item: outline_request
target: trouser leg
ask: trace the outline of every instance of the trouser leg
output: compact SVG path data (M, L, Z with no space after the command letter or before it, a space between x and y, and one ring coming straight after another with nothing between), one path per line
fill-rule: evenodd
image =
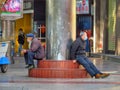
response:
M86 57L84 58L90 66L91 69L96 73L101 73L91 61Z
M26 66L27 64L28 66L28 53L25 53L24 56Z
M36 55L32 52L29 51L24 55L26 64L27 64L31 65L29 64L34 65L34 61L33 58L34 60L34 55Z
M19 44L18 53L20 56L22 48L22 44Z
M77 56L77 61L78 61L78 63L82 64L89 74L93 77L94 76L100 71L97 71L98 70L92 69L96 67L93 67L93 65L91 65L92 64L92 62L90 63L90 61L88 61L89 60L84 58L84 56ZM92 66L92 67L91 66Z

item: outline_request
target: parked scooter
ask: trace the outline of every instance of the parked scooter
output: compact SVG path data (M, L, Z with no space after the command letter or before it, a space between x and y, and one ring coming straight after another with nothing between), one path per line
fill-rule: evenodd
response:
M7 72L8 66L9 63L10 65L10 61L6 56L8 48L8 43L4 42L0 42L0 66L2 73L3 73Z
M7 71L8 67L8 64L10 64L10 62L8 58L7 57L4 57L0 58L0 65L2 73L8 72Z

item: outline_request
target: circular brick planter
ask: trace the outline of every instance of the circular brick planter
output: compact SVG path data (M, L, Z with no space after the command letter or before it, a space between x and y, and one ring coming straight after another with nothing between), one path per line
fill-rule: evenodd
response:
M70 60L59 61L53 60L41 60L43 61L39 61L38 64L38 68L65 68L63 69L67 68L68 69L79 68L79 64L78 63L74 63Z
M84 68L80 68L79 65L80 64L74 63L72 62L74 61L68 60L57 61L55 60L41 60L43 61L38 61L38 67L33 69L31 69L28 71L29 77L42 78L88 78L88 74L86 70Z

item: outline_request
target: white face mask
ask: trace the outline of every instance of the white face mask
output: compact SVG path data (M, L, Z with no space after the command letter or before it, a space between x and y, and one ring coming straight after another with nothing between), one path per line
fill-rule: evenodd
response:
M30 41L32 40L27 40L28 43L32 42Z
M86 35L84 38L84 40L87 40L88 39Z
M33 41L32 40L29 36L27 39L28 44L29 43Z

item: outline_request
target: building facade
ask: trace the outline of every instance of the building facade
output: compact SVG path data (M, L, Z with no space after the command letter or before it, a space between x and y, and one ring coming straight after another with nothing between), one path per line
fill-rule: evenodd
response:
M93 53L107 53L119 55L120 53L119 44L120 46L120 38L119 33L120 35L120 29L119 31L120 25L119 26L120 19L119 21L120 15L119 16L120 10L119 11L120 1L118 0L80 0L76 0L76 33L75 35L79 34L79 30L77 29L83 29L85 28L80 26L83 26L78 22L82 22L87 21L87 29L90 29L91 31L91 35L93 42ZM43 37L43 42L45 42L46 34L46 18L47 20L46 13L46 0L24 0L24 9L23 18L17 20L7 21L2 20L0 25L1 27L0 32L1 40L7 40L9 39L5 37L8 36L10 36L9 40L10 39L15 39L15 42L17 42L17 30L22 27L26 33L32 32L37 33L38 38L39 37ZM88 9L89 12L84 12L84 7L80 6L83 10L78 13L77 10L79 10L77 7L77 2L87 2L88 8L86 8L86 10ZM0 2L2 4L5 0L4 0ZM78 5L83 5L81 4L80 4ZM86 5L85 7L87 7ZM17 49L16 50L17 52Z
M94 48L96 48L96 52L98 52L101 45L102 49L102 52L108 54L113 54L120 55L119 47L120 41L119 33L120 35L119 27L120 29L119 24L119 11L120 1L118 0L103 0L105 1L99 0L94 0L96 4L95 8L96 10L96 15L95 13L96 18L95 25L96 29L95 27L96 31L96 45L98 45Z

